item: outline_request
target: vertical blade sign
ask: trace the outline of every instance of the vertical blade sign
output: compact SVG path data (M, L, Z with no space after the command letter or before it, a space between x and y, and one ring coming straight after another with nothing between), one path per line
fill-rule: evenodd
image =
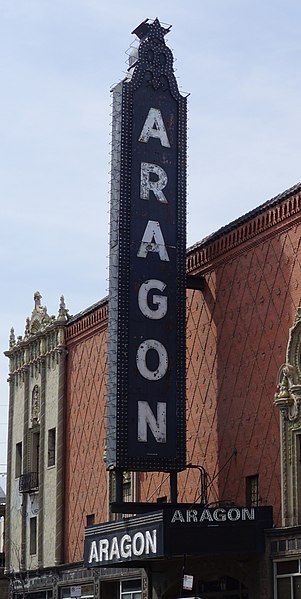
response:
M164 40L166 32L157 19L152 23L144 22L134 32L140 39L137 56L132 56L128 77L114 88L113 97L111 196L109 318L109 377L108 402L107 466L124 470L151 471L179 471L185 467L185 313L186 201L186 99L180 95L172 67L173 57Z

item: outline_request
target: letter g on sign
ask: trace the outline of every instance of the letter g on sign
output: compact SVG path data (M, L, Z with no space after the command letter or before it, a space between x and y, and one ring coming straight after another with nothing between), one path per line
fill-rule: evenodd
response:
M161 319L166 315L167 311L167 297L154 294L152 299L153 303L157 307L156 309L150 308L148 301L148 295L149 291L154 290L158 290L163 292L166 286L161 280L151 279L144 282L140 287L138 294L138 304L142 314L148 318L153 319Z

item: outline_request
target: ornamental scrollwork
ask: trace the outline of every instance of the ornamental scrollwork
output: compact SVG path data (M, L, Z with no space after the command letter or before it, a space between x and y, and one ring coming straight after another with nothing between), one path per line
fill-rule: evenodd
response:
M296 368L290 364L286 363L281 366L279 373L279 381L276 394L275 395L274 402L281 411L281 412L289 422L295 422L300 419L301 389L301 384L297 383L298 377Z
M37 424L39 422L40 414L40 389L38 385L34 385L32 392L31 411L31 420L33 424Z

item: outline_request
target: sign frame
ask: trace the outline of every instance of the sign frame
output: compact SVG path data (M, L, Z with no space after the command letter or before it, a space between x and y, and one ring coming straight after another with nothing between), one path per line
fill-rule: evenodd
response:
M165 31L157 19L152 24L144 23L134 31L141 39L138 51L138 59L131 68L129 77L113 89L112 165L111 178L109 325L109 364L107 440L107 467L122 470L178 472L186 467L186 419L185 415L186 375L186 341L185 334L186 312L186 144L187 114L186 99L179 92L172 66L173 57L164 40ZM174 302L172 339L168 356L170 367L168 373L171 391L161 391L161 395L166 396L165 412L166 430L165 441L154 441L149 418L159 423L160 398L157 402L157 412L148 404L150 417L145 421L146 437L137 441L138 419L133 414L133 404L146 403L139 400L139 388L142 400L144 393L148 393L148 386L153 385L154 397L162 382L144 382L137 371L135 377L131 370L133 345L137 343L134 331L133 303L131 295L135 283L131 279L131 273L135 267L133 260L133 237L131 229L133 214L134 195L133 166L137 152L133 145L134 115L137 111L137 95L145 90L145 98L152 90L152 98L157 97L173 106L174 112L169 120L175 134L174 163L170 167L176 190L169 207L174 229L171 236L176 240L171 246L166 240L166 249L172 253L170 281L175 283L170 301ZM141 343L147 341L152 322L145 318L145 339L140 331ZM147 255L147 261L160 263L158 250L154 249ZM150 267L148 279L159 279ZM157 139L157 158L162 140ZM153 206L157 200L152 197ZM139 198L141 204L146 201ZM158 242L154 236L152 242ZM167 136L169 130L166 124Z

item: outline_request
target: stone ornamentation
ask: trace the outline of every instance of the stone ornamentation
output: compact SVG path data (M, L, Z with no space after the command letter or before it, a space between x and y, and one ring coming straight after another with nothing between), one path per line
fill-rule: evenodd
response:
M301 482L299 473L301 453L301 308L298 307L294 324L289 333L289 339L286 357L286 363L281 366L279 370L279 381L276 393L274 399L274 403L280 409L281 431L281 450L282 494L282 526L293 526L300 522L301 512L301 502L299 494L294 491L299 487Z
M40 389L38 385L35 385L32 392L31 413L31 420L33 424L35 424L39 423L40 413Z

